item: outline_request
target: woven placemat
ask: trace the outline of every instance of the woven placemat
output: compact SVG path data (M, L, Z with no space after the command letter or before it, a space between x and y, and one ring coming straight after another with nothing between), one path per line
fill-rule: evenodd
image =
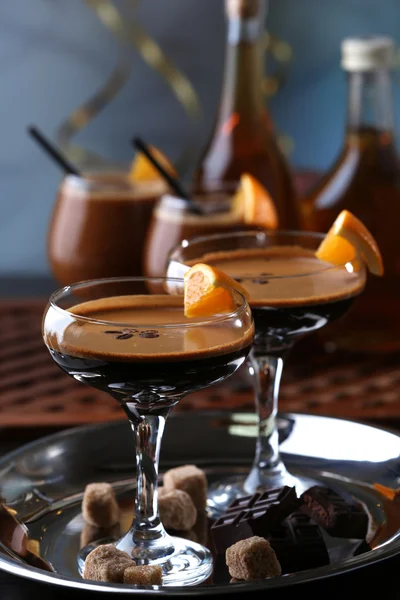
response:
M61 427L123 418L124 414L118 403L106 394L78 382L61 371L52 360L41 338L41 323L45 302L41 300L0 301L0 425L4 427ZM355 419L399 423L400 419L400 355L376 357L341 357L340 361L335 357L319 352L302 351L293 352L285 366L280 398L280 409L285 411L310 413ZM186 397L174 410L254 410L253 398L248 378L240 374L234 376L222 385L213 387Z

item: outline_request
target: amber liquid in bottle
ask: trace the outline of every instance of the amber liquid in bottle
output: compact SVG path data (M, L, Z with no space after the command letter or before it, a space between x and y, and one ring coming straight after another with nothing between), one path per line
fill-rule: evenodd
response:
M273 125L262 95L263 59L262 39L266 10L266 0L226 0L226 9L228 26L225 70L221 96L215 124L210 138L195 174L195 182L201 190L211 191L216 182L239 182L242 173L246 172L256 177L268 191L275 203L279 219L279 228L297 229L300 224L292 174L285 158L279 147Z
M323 335L329 349L346 349L358 352L389 352L400 348L400 175L399 162L395 146L391 108L392 100L391 75L389 69L380 69L370 72L349 72L348 90L349 94L347 127L342 152L331 169L304 200L304 219L307 229L326 232L342 209L347 209L363 221L377 241L383 257L385 273L382 278L370 275L365 289L345 318L332 327L327 327Z

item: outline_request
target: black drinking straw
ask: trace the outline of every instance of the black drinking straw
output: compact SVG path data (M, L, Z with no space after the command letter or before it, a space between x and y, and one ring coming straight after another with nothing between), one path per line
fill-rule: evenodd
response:
M65 173L73 175L80 176L80 173L76 167L70 163L52 143L39 131L37 127L33 126L29 126L28 129L29 134L33 137L51 158L63 169Z
M158 171L165 181L166 181L179 197L183 198L188 204L191 210L199 215L202 212L200 208L190 197L179 181L169 173L165 169L154 156L146 143L140 137L134 137L132 142L136 149L143 153Z

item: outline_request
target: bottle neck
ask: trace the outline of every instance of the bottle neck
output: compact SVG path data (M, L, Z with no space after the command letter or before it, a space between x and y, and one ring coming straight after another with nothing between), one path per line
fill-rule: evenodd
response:
M358 132L367 131L382 133L386 133L392 135L394 126L393 119L392 90L392 85L391 72L386 69L380 69L370 72L352 72L348 73L348 103L347 126L347 133L351 135Z
M263 54L262 39L264 27L265 11L266 3L263 1L257 14L249 18L243 18L239 16L229 17L228 22L227 41L224 76L219 120L224 122L228 119L232 120L232 127L244 122L257 122L265 111L264 100L261 86L263 74Z

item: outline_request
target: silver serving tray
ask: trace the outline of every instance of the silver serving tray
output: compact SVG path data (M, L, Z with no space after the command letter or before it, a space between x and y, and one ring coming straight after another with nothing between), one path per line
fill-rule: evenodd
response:
M215 573L210 582L189 588L165 587L130 587L119 584L105 584L80 579L76 566L76 556L82 542L84 524L79 511L85 484L96 481L113 482L122 510L122 529L129 527L134 493L134 461L133 436L127 420L75 428L42 438L4 456L0 461L0 496L17 520L25 524L41 556L55 571L50 572L39 567L35 559L29 564L11 553L0 552L0 569L19 576L53 585L109 593L156 595L195 596L265 590L290 586L338 575L393 556L400 552L400 504L390 501L373 487L374 482L392 488L400 487L400 435L385 429L341 419L297 414L280 415L279 424L282 452L287 465L294 474L338 488L362 502L370 515L369 539L372 550L353 557L357 542L326 537L331 559L330 565L275 578L250 582L230 583L228 573ZM208 412L173 413L168 420L161 453L161 471L180 464L194 463L205 469L210 483L221 477L247 472L254 454L255 434L254 416L246 413ZM0 545L6 552L6 546L3 531L0 535Z

